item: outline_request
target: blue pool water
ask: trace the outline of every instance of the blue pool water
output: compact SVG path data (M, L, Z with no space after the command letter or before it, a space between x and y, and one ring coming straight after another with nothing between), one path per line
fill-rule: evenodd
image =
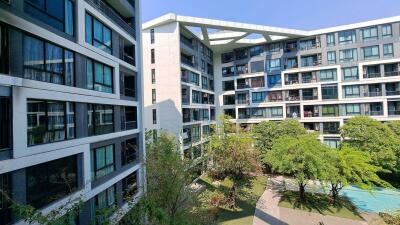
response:
M379 188L371 191L363 190L353 186L344 188L341 192L341 195L346 197L350 199L353 203L360 211L369 212L392 212L400 209L400 190L390 189Z

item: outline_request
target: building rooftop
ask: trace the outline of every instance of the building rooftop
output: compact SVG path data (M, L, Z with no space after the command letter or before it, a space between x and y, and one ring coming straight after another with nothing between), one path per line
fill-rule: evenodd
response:
M147 29L174 22L178 22L189 30L207 45L214 51L219 52L251 45L257 45L281 40L306 37L320 34L371 26L375 25L395 22L400 21L400 16L397 16L374 20L339 26L308 31L252 24L227 21L177 15L178 14L170 13L147 22L143 24L142 29L146 30Z

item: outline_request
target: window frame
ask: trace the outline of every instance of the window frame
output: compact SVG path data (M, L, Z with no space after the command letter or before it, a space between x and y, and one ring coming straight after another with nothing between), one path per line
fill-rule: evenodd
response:
M394 47L393 43L386 43L388 44L383 44L383 55L385 58L389 58L394 57ZM389 53L385 51L389 50L390 49L392 50ZM387 47L392 46L389 48Z
M91 88L88 87L89 83L89 79L86 80L86 89L87 89L100 92L112 94L114 93L114 68L105 64L99 62L95 60L90 58L86 58L86 77L87 79L89 75L88 72L88 67L89 61L91 64L92 77L91 79L92 81ZM96 64L97 64L101 65L102 69L103 79L103 83L100 83L96 81ZM111 83L112 84L108 85L104 83L105 72L105 68L107 68L108 67L110 69L111 73ZM111 92L109 92L98 90L95 89L96 85L98 85L102 87L109 88L111 89Z
M113 53L113 42L112 38L113 34L113 30L104 23L99 19L87 11L85 11L85 42L107 53L112 55ZM108 29L110 32L110 46L106 45L107 44L103 41L105 40L99 40L95 38L95 33L94 26L96 20L101 26L101 31L103 39L104 39L104 28ZM91 21L91 25L90 30L91 33L90 40L91 38L90 42L88 42L87 37L87 33L88 31L86 27L86 20L88 17L86 16L89 16ZM95 45L95 42L100 45L104 47L106 48L104 49L100 48L100 47ZM108 51L104 50L106 49L110 51Z
M113 105L97 104L87 104L88 122L88 136L93 136L106 134L113 133L115 130L115 122L114 120L115 110ZM112 128L111 132L99 133L98 134L99 125L96 124L96 117L97 109L96 111L97 106L101 106L103 111L104 111L108 110L104 107L111 107L112 113ZM89 123L89 106L91 106L92 110L92 119L91 123L93 128L91 129L90 130ZM106 125L108 124L104 125L101 126L107 126L110 124Z
M91 150L91 158L92 164L91 173L92 181L95 181L112 173L116 170L116 157L115 159L116 154L115 149L115 145L113 144L108 144L110 145L100 146L102 147L97 147ZM99 151L101 150L104 149L104 166L103 166L99 168L97 164L98 152ZM112 147L112 163L107 164L107 153L108 147ZM104 174L98 174L101 172L110 168L112 167L111 171L106 171L106 173Z

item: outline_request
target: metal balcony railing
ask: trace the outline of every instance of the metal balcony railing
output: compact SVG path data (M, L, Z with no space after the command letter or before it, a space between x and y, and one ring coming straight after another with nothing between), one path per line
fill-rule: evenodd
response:
M124 30L129 34L136 38L135 31L134 27L133 27L130 25L116 13L114 9L113 9L104 2L105 1L99 0L84 0L93 7L97 9L114 22L120 27Z
M385 71L384 75L387 77L390 76L396 76L400 75L400 71Z

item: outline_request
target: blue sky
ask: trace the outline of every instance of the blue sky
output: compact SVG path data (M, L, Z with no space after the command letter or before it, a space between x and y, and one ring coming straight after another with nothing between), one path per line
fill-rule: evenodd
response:
M173 12L182 15L224 20L265 25L299 29L308 30L352 23L393 16L400 15L400 0L142 0L143 22L156 18L169 12Z

